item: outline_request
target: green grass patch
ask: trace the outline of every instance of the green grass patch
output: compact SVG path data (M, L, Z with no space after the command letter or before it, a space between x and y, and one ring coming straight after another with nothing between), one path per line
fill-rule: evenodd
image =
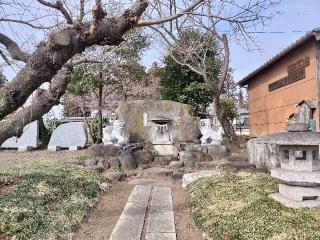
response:
M88 160L93 159L92 157L85 155L81 156L77 156L76 159L76 160L80 161L84 161Z
M89 171L79 166L45 161L30 164L17 166L7 169L0 170L0 178L5 179L12 176L15 179L19 179L16 184L10 186L10 189L0 194L0 231L9 236L14 236L18 239L68 239L69 234L78 226L84 218L89 208L93 206L100 191L99 184L103 179L93 171Z
M202 230L208 233L211 239L217 239L257 240L261 239L275 240L306 239L310 240L315 239L320 239L320 208L308 209L290 209L276 202L268 197L269 193L278 191L278 182L273 178L266 174L261 173L257 174L248 174L224 175L216 177L212 177L200 180L191 185L187 190L191 193L190 212L197 226Z

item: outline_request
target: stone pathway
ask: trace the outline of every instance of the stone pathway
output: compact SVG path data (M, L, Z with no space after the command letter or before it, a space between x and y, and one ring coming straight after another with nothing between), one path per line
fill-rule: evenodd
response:
M150 185L142 184L144 185L136 185L133 190L123 211L117 223L109 240L176 240L176 233L175 229L173 208L171 190L170 185L163 184L159 186L160 185L150 183ZM141 183L146 183L146 181L142 181Z

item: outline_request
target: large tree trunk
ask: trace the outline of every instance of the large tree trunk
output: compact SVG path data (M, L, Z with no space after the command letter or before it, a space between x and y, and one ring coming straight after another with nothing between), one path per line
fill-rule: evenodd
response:
M49 82L53 83L52 79L71 58L75 55L81 53L87 48L94 45L117 45L124 41L123 35L133 28L158 24L174 20L190 12L205 0L199 0L181 12L169 17L152 20L139 20L141 16L145 11L148 5L148 0L136 0L132 7L124 12L121 16L112 18L106 16L106 14L101 12L101 6L92 10L97 11L94 17L94 21L90 23L82 23L82 21L74 23L68 14L56 4L42 3L42 4L59 9L68 20L69 25L63 29L57 30L50 35L47 41L41 42L32 54L24 54L15 42L3 34L0 34L0 43L6 47L12 58L26 63L25 67L6 85L0 88L0 145L7 139L13 136L19 135L22 131L25 125L41 117L51 109L54 105L59 104L59 99L65 91L67 82L60 82L57 84L51 84L51 89L47 90L43 95L34 100L31 106L17 111L26 101L30 95L44 83ZM16 112L9 116L12 112Z
M32 122L41 118L45 114L50 111L53 106L60 103L59 99L64 93L70 78L70 69L64 68L63 67L53 79L51 84L48 90L44 91L34 99L31 105L25 108L20 109L15 113L11 115L4 120L0 121L0 145L9 138L13 136L19 136L22 132L24 126Z
M86 23L72 26L51 34L47 42L40 43L36 50L29 58L26 65L16 76L16 77L5 86L0 89L0 120L16 110L23 105L30 95L45 82L50 82L53 77L62 67L65 63L75 55L84 51L86 48L96 44L99 45L117 45L123 41L123 35L128 31L133 28L148 5L147 1L141 0L130 9L126 11L122 16L115 18L104 18L100 21L93 24Z
M214 97L214 102L216 109L216 113L219 120L224 131L226 139L227 139L228 143L233 145L237 147L238 145L238 139L234 129L231 122L228 118L225 112L220 103L220 98L218 97Z
M40 43L32 55L30 55L25 67L16 75L16 77L5 86L0 89L0 145L8 138L21 134L24 126L30 122L40 118L46 113L55 105L59 104L59 98L64 94L67 83L58 82L63 87L55 94L55 86L37 99L33 103L30 107L22 109L11 116L2 121L7 115L14 112L25 103L29 96L45 82L51 82L51 80L66 63L75 55L82 52L88 47L95 45L117 45L123 41L123 35L128 31L133 28L148 5L147 1L139 0L134 4L132 8L119 17L115 18L105 18L94 24L82 24L72 26L51 34L48 41Z

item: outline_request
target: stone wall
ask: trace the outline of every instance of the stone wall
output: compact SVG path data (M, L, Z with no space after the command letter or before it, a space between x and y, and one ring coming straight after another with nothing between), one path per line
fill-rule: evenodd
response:
M132 142L143 141L143 140L150 141L152 133L152 126L151 119L161 116L171 119L170 128L171 137L174 142L177 141L190 142L199 139L200 133L199 127L198 125L199 119L193 116L193 112L191 106L173 101L161 100L156 101L148 100L139 100L135 101L129 101L122 104L115 110L120 120L126 121L124 132L127 137L129 137ZM148 119L145 119L146 115Z

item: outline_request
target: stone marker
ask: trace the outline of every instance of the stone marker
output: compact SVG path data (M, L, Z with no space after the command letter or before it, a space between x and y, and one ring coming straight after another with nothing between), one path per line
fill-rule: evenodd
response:
M14 137L12 137L6 140L1 146L1 148L8 149L17 149L20 151L30 151L38 147L39 143L39 125L38 121L34 121L24 127L23 133L20 138Z
M63 148L71 150L77 150L81 148L84 148L87 142L87 131L85 126L84 123L80 122L69 122L71 123L66 123L59 126L53 132L48 145L48 150L55 151L59 150L59 148Z
M190 184L202 178L210 177L212 176L216 176L221 174L219 170L218 172L217 170L215 171L201 171L192 173L184 174L182 180L182 187L185 188Z

